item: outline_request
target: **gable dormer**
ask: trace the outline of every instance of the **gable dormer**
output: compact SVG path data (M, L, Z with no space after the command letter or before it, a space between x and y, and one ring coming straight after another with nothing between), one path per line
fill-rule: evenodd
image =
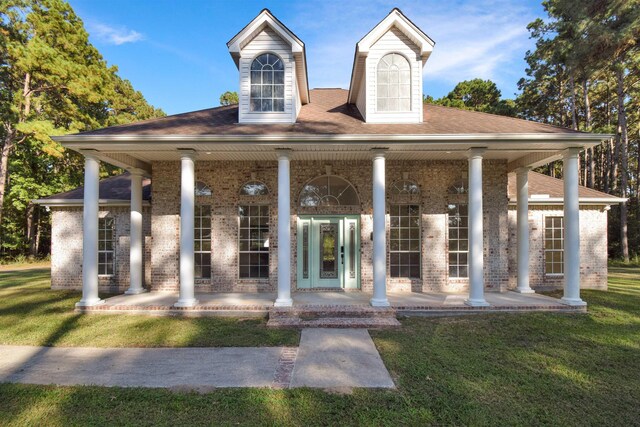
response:
M348 102L356 105L365 121L369 123L419 123L423 121L422 76L423 68L433 49L435 43L396 8L357 43L350 86Z
M309 95L304 43L267 10L265 9L226 44L239 72L239 106L238 119L239 123L295 123L302 105L309 102Z

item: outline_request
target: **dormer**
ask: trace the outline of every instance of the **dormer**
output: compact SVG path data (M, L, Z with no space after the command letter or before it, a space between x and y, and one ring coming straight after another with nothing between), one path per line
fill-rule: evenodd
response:
M227 43L228 49L239 71L239 101L238 123L295 123L302 105L309 103L309 94L304 43L265 8L255 18Z
M395 8L388 15L357 43L349 92L348 103L356 105L366 123L419 123L423 122L422 75L423 68L433 49L435 42L407 18L399 9Z

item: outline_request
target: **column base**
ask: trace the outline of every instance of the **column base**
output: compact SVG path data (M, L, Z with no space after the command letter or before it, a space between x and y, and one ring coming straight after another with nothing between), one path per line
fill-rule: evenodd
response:
M178 300L173 306L178 308L191 307L197 305L199 301L195 298L191 298L191 299Z
M135 295L144 293L148 292L148 290L144 288L135 289L129 288L123 293L126 295Z
M88 300L82 299L74 305L76 306L74 307L90 307L104 304L105 302L104 300L99 298L94 298L96 299L90 299Z
M389 303L388 299L380 299L372 298L370 301L371 306L376 307L390 307L390 303Z
M278 298L274 303L274 307L292 307L293 303L293 300L290 298Z
M516 288L514 291L518 293L525 294L534 294L535 292L534 290L529 287L527 288L521 288L523 289Z
M586 306L587 304L586 302L579 298L568 298L564 297L560 299L561 303L566 305L573 306Z
M466 299L464 302L465 305L473 307L489 307L490 305L486 300L482 299Z

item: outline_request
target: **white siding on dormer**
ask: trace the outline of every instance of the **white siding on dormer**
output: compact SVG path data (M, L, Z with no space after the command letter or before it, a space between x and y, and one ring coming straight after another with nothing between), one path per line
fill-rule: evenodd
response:
M366 88L365 96L361 98L361 93L358 97L358 108L365 116L366 121L372 123L417 123L422 122L422 62L419 49L405 34L394 26L371 46L366 61L366 71L365 76ZM380 59L390 53L399 53L408 59L411 69L411 112L377 112L377 67ZM366 99L366 106L362 107L359 105L363 98Z
M291 46L287 43L270 28L266 27L242 48L239 63L240 82L239 105L239 123L290 123L295 121L296 112L295 108L297 95L293 82L295 62L294 63ZM250 97L250 70L251 64L256 57L264 53L275 53L281 58L285 66L285 76L284 80L285 86L284 94L285 98L285 112L253 112L249 111Z

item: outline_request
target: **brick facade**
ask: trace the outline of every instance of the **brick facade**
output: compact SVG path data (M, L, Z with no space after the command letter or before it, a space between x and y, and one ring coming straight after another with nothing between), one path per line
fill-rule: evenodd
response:
M82 289L82 235L83 213L81 207L63 208L52 208L51 268L52 289ZM99 276L99 292L114 293L121 293L128 289L129 283L129 250L130 228L130 212L129 207L110 207L100 206L99 218L109 216L114 218L115 263L114 274L110 276ZM143 210L144 261L144 283L148 286L151 281L151 233L150 208L146 206Z
M196 180L205 183L214 192L211 197L196 196L196 204L210 205L212 218L212 279L196 279L196 292L251 292L276 291L277 281L277 162L218 162L196 161ZM388 290L393 291L434 291L455 292L468 290L468 279L449 278L448 255L447 204L452 203L467 203L467 194L449 194L448 189L456 182L467 179L467 161L388 161L386 169L387 186L406 177L420 186L419 195L393 195L387 192L388 204L419 204L421 215L421 279L388 279ZM301 214L360 214L361 268L361 290L372 293L373 280L372 263L372 161L311 161L291 160L291 216L292 289L296 290L297 240L297 216ZM152 209L145 208L143 224L145 239L145 285L154 290L177 290L179 285L179 256L180 162L153 162ZM485 288L489 291L502 291L515 287L515 210L508 206L506 161L484 160L483 165L483 187ZM53 213L52 258L52 288L80 289L82 277L82 208L54 208ZM269 205L270 220L269 239L269 279L238 279L238 205ZM606 287L606 212L584 207L581 211L581 232L582 282L584 287ZM344 178L354 186L360 199L360 206L339 206L328 208L300 208L298 197L303 185L310 180L327 172ZM121 292L127 289L129 277L129 207L115 207L108 210L101 208L101 215L114 215L116 222L116 269L113 277L100 277L100 291ZM536 288L561 286L563 279L544 276L543 230L542 223L544 215L560 213L555 206L545 209L531 206L531 285ZM239 196L241 185L252 180L264 181L270 191L269 196Z
M581 206L579 217L580 233L580 280L581 288L607 290L608 261L607 250L607 212L603 206ZM563 216L563 206L537 206L529 206L530 252L530 286L535 290L563 288L563 275L545 275L544 242L544 225L546 216ZM517 272L517 247L516 210L514 205L509 207L509 289L516 288Z

